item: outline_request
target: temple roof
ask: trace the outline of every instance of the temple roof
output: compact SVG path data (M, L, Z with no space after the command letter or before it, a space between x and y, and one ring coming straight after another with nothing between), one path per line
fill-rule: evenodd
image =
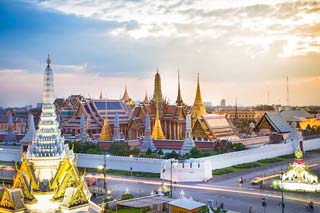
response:
M280 113L274 112L266 112L262 119L260 120L256 126L258 126L260 122L261 122L263 118L265 118L275 131L279 133L286 133L292 131L292 129L291 127L281 115Z
M72 126L80 128L80 118L81 114L84 114L87 120L87 122L90 126L90 130L95 128L100 129L103 125L105 114L106 112L110 124L114 124L114 119L116 112L118 115L120 124L127 123L132 113L131 109L128 103L122 100L101 99L97 99L93 100L91 99L89 100L81 101L79 105L76 113L73 117L62 123L62 127L68 127Z

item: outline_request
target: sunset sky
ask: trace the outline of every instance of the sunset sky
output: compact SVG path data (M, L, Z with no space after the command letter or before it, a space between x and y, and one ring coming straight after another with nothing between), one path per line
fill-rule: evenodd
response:
M270 102L276 104L286 104L286 77L289 76L290 105L320 105L320 1L242 0L118 0L111 1L103 0L85 0L81 1L69 0L1 0L0 5L0 106L20 106L41 102L43 79L46 57L49 52L51 57L55 83L55 97L66 97L72 94L81 94L85 96L98 97L100 89L109 98L119 98L127 82L129 94L134 100L142 100L146 92L151 96L153 92L153 78L158 66L161 75L163 93L173 104L177 94L177 73L180 69L182 95L186 104L192 104L195 96L196 76L199 71L203 100L218 105L224 97L228 104L234 105L236 96L240 105L267 104L268 87L270 92Z

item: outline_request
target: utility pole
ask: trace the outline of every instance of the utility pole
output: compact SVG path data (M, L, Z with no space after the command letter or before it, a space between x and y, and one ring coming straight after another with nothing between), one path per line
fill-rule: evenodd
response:
M106 165L106 154L104 151L104 162L103 166L104 170L103 172L104 178L104 195L105 195L107 191L107 187L106 174L106 168L107 170Z
M282 180L283 172L281 167L281 174L280 178L281 182L281 201L282 213L284 213L285 204L284 203L284 193L283 189Z
M174 197L173 196L173 173L172 175L173 169L173 159L170 160L171 166L171 183L170 194L170 198Z

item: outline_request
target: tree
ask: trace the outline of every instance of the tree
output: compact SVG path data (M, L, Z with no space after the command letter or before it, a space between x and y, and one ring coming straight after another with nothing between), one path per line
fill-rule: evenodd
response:
M126 143L118 142L114 142L116 143L112 143L110 147L108 148L108 152L112 154L112 155L127 156L129 155L129 148L127 144Z
M133 199L134 197L132 194L126 193L121 196L121 200L124 200Z
M200 149L196 146L195 146L190 150L190 153L189 157L192 158L198 158L202 157L203 154Z
M128 152L130 153L128 154L135 156L139 155L140 151L140 149L136 147L134 148Z
M146 152L146 154L147 156L151 156L152 154L152 150L149 148Z
M165 158L169 159L170 158L176 158L174 159L179 158L179 154L174 151L170 152L172 153L166 153Z
M162 149L159 149L158 151L158 155L163 155L164 154Z

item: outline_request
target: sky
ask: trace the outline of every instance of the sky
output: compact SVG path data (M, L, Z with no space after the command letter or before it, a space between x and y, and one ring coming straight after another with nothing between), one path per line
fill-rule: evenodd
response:
M320 105L320 1L248 0L118 0L111 1L105 0L1 0L0 5L0 106L22 106L41 102L44 70L46 65L47 54L50 54L54 76L56 97L67 97L72 94L81 94L87 97L97 98L101 90L106 98L120 98L127 83L130 96L135 100L143 100L146 93L151 96L153 92L153 78L158 68L161 77L163 95L172 103L176 101L178 70L180 70L181 88L183 99L187 104L192 105L195 95L197 74L199 71L203 100L217 106L222 98L226 99L227 105L234 105L237 97L239 105L268 104L268 90L270 104L286 104L286 78L289 77L289 95L290 105Z

